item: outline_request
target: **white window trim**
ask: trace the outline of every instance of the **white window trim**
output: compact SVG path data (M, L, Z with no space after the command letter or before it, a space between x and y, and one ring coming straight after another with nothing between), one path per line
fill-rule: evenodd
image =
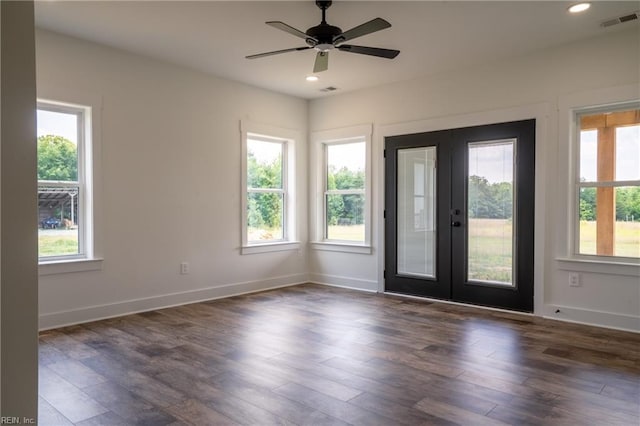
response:
M296 141L301 139L298 131L256 123L246 120L240 121L241 141L241 245L240 250L241 254L253 254L300 249L300 244L297 240L297 229L295 165L295 147ZM283 164L284 218L283 240L256 243L248 241L247 226L247 141L250 135L255 138L270 141L282 142L284 146L283 153Z
M311 136L312 150L311 171L311 181L312 193L316 195L311 198L311 248L319 250L367 254L372 254L371 239L371 208L372 204L371 187L371 143L373 126L370 124L362 125L330 130L313 132ZM324 230L326 213L325 208L326 154L326 145L353 143L355 139L364 140L365 144L365 186L364 190L365 200L364 210L365 230L365 239L363 243L349 241L329 240L325 239Z
M618 257L578 254L578 224L576 220L578 207L579 169L579 127L576 122L577 114L592 111L596 112L611 107L617 109L626 105L633 106L640 102L640 89L636 84L577 93L560 97L558 105L559 113L559 130L560 150L558 158L560 182L565 182L564 188L559 191L560 201L559 205L563 207L564 218L561 223L565 223L565 233L558 232L558 252L555 259L561 269L589 272L594 267L602 271L601 267L606 267L608 273L629 276L637 275L640 270L640 259Z
M78 180L81 187L81 203L79 207L79 214L82 218L82 225L79 230L80 248L81 254L65 256L53 256L39 259L39 275L48 275L101 270L103 261L102 252L101 211L100 205L101 197L100 189L101 185L101 126L100 118L102 107L102 97L83 94L73 93L67 90L50 90L43 94L41 89L38 95L38 108L63 111L82 111L83 118L80 131L82 135L82 140L78 147L79 167L78 174Z

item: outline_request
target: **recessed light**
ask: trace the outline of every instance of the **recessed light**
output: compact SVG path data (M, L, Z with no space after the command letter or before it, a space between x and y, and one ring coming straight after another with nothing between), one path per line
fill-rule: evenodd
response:
M314 75L310 75L306 77L306 81L311 82L315 82L319 80L320 79L316 76Z
M568 10L571 13L578 13L583 12L590 8L591 4L589 3L578 3L569 7Z

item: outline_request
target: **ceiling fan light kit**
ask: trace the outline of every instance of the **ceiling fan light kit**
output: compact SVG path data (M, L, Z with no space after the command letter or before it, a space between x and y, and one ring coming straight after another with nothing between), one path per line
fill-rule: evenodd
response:
M343 44L344 42L391 27L390 23L379 17L344 32L338 27L330 25L326 22L326 11L331 5L333 1L325 1L317 0L316 5L322 10L322 19L321 23L303 32L280 21L269 21L265 23L273 27L305 40L307 46L285 49L246 56L247 59L255 59L289 52L313 49L317 51L313 72L317 73L328 70L328 62L329 52L335 48L341 51L391 59L395 58L401 51L396 50Z

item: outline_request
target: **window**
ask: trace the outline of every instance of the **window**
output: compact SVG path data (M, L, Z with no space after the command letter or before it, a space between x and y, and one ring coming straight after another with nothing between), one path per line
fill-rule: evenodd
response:
M605 256L640 259L640 109L637 105L627 106L615 108L578 110L576 116L576 125L578 132L577 150L578 154L576 184L575 188L577 205L576 238L575 250L577 255Z
M364 139L358 138L353 141L324 144L325 151L324 208L324 240L364 243L365 239L365 216L366 145Z
M284 225L285 221L285 192L284 155L286 143L282 141L264 139L251 135L247 142L247 235L249 244L279 241L285 241Z
M91 258L93 254L92 237L93 233L92 212L92 183L90 107L40 101L37 110L37 134L38 214L38 236L39 258L41 263Z
M242 254L298 248L298 244L295 240L295 216L293 152L294 134L285 130L268 128L243 122L243 186L245 192L242 205L243 217L243 229Z
M342 251L369 254L370 250L370 176L370 146L371 126L368 125L316 133L312 135L314 145L312 165L314 169L312 176L312 185L316 186L317 196L312 200L315 225L312 229L313 247L322 250Z

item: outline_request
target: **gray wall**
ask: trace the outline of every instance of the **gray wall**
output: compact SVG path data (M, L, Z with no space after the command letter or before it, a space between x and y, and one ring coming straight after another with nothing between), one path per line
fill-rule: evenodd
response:
M1 396L1 415L5 416L35 419L37 414L37 318L38 314L37 283L37 237L36 170L36 119L35 115L36 97L34 21L33 2L29 1L12 2L2 1L0 5L1 11L1 71L0 84L1 88L0 185L0 284Z

